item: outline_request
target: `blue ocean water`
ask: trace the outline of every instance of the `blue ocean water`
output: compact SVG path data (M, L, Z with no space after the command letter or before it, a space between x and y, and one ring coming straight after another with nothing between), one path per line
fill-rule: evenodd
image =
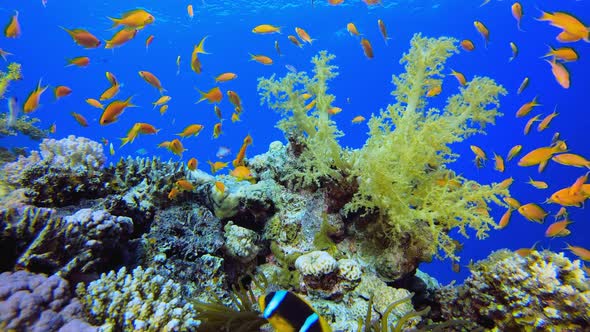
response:
M474 166L470 144L480 145L491 157L493 151L504 156L514 144L523 144L523 153L548 144L556 131L565 139L571 152L590 157L588 94L590 83L590 45L582 41L571 44L581 56L579 61L566 64L571 74L571 87L567 90L560 87L552 76L549 64L539 58L552 46L562 46L554 39L559 30L535 19L541 10L571 12L588 25L590 21L590 6L584 1L567 1L551 4L533 1L521 1L525 11L520 32L509 10L513 2L493 0L483 7L476 1L387 1L369 8L361 0L346 0L341 6L331 6L324 1L261 1L193 0L195 15L191 20L186 11L187 1L96 1L88 2L48 0L46 8L39 1L4 2L0 8L0 19L7 23L17 9L23 35L17 39L0 38L0 48L14 54L8 59L22 64L24 79L13 84L7 94L23 101L40 80L52 87L65 84L74 90L71 95L56 101L49 89L41 98L42 107L30 115L40 118L45 129L55 122L58 131L51 137L62 138L72 134L99 140L103 138L114 144L116 153L108 159L113 162L127 155L153 155L179 160L177 156L156 147L160 142L174 138L188 124L201 123L206 127L198 137L182 140L187 150L181 160L197 157L201 169L208 170L206 160L217 160L215 154L220 146L228 146L235 154L248 133L254 138L254 145L249 148L248 155L264 153L272 140L284 140L282 133L273 126L281 117L261 104L256 89L258 76L285 75L287 64L301 71L310 71L310 58L324 49L335 55L340 74L330 85L330 92L337 96L335 104L344 110L334 118L346 135L340 142L347 147L360 148L366 139L367 124L351 124L350 120L357 115L368 117L393 102L391 76L404 72L398 60L408 49L412 35L418 32L431 37L445 36L472 40L477 46L473 52L462 52L450 59L447 66L465 74L468 80L474 76L490 76L506 88L510 93L501 99L503 117L483 135L474 136L452 147L461 157L451 166L457 173L485 184L513 177L512 196L524 203L542 203L556 190L570 185L587 170L551 163L543 173L537 173L536 167L524 168L516 166L516 159L508 163L504 173L496 172L490 160L482 170ZM589 209L570 207L571 235L564 238L547 239L543 233L554 217L549 216L543 225L527 221L515 212L509 227L492 232L487 240L457 238L464 243L461 265L486 257L491 251L505 247L515 249L533 246L561 251L567 243L589 248L590 214ZM75 44L61 27L87 29L104 41L114 34L107 16L118 17L125 11L143 7L155 16L156 22L140 31L134 40L119 48L86 50ZM240 122L232 123L230 117L233 109L226 95L220 105L224 118L222 136L212 140L212 129L217 120L211 103L194 103L201 97L196 89L207 91L215 86L214 77L223 72L236 72L239 79L219 85L223 91L234 90L241 96L244 111ZM109 85L104 71L112 71L123 85L117 99L131 97L138 107L127 109L118 122L107 126L97 124L102 111L87 105L85 98L97 98ZM521 132L528 118L515 118L516 109L536 96L541 104L532 114L550 114L556 106L559 113L548 129L540 133L533 129L527 137ZM161 95L137 74L142 70L154 73L172 98L167 112L162 116L151 104ZM458 273L452 272L450 261L434 261L421 267L444 283L465 278L469 273L465 267ZM135 122L147 122L162 130L157 135L141 136L133 143L120 148L120 140ZM352 21L373 46L375 59L365 58L358 37L348 35L345 25ZM206 54L200 56L204 71L199 76L190 69L192 47L205 36ZM443 93L430 101L429 107L444 107L446 97L458 92L456 79L448 75L443 84ZM316 41L298 49L286 38L296 27L304 28ZM38 143L19 136L0 139L1 146L27 146L34 150ZM259 24L272 24L282 27L282 34L256 35L250 31ZM87 68L65 67L66 58L89 56L92 62ZM487 47L473 26L473 20L482 21L490 30L490 41ZM249 53L268 55L274 59L274 65L265 66L250 60ZM529 177L549 183L549 189L539 190L525 184ZM385 45L377 25L378 18L385 22L391 39ZM80 127L70 112L80 113L89 120L89 127ZM529 87L519 96L515 92L525 76L531 77ZM510 42L518 44L519 54L513 62L507 61L511 55ZM492 205L492 216L498 220L505 210ZM560 207L554 204L542 204L553 215ZM154 34L154 41L146 51L145 39ZM180 72L177 76L176 56L181 56ZM277 40L283 56L278 56L274 46Z

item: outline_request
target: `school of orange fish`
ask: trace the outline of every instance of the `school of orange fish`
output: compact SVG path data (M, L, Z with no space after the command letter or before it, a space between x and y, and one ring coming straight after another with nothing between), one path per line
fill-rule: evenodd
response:
M545 233L546 237L559 237L570 235L567 207L583 207L584 201L590 197L590 186L587 173L572 181L572 185L554 192L544 203L552 203L562 206L555 216L555 222L548 227ZM590 161L580 155L569 152L565 141L556 133L550 145L537 148L524 155L518 162L520 167L537 166L541 173L550 161L573 167L590 168ZM85 99L89 105L103 110L98 123L103 126L116 122L126 109L133 106L132 97L122 100L113 100L119 92L120 85L113 73L105 72L110 85L97 99L91 98ZM138 31L155 22L155 17L144 9L134 9L123 14L118 18L110 18L114 27L122 27L105 44L105 48L120 47L135 38ZM579 41L590 42L588 28L573 15L560 11L552 13L544 12L536 19L562 30L555 39L562 43L571 43ZM554 77L558 84L567 90L570 86L570 74L564 63L578 60L578 53L571 47L550 48L548 53L544 55ZM508 196L505 200L509 207L499 221L499 228L506 228L514 210L530 221L543 223L548 213L537 203L520 204L516 199ZM244 163L247 147L253 143L249 134L244 140L238 153L232 163L234 168L229 174L240 180L252 180L252 175ZM213 137L217 138L222 132L222 116L218 106L224 95L219 87L215 87L206 92L200 92L202 97L197 103L205 101L216 104L213 109L220 121L213 126ZM161 114L166 113L170 99L157 76L147 71L139 71L139 76L160 92L161 97L153 103L154 108L158 107ZM75 43L86 49L101 47L102 42L86 29L70 29L62 27L71 37ZM23 106L23 113L33 113L39 106L41 96L48 88L39 80L37 87L30 93ZM150 124L138 122L134 124L122 141L122 145L133 142L140 134L155 134L159 130ZM534 124L538 120L537 131L544 131L559 113L555 111L540 120L541 113L530 118L523 129L526 136ZM361 47L366 57L370 59L374 57L371 41L362 37L354 23L350 21L345 28L353 36L359 37ZM190 58L190 67L197 74L203 72L199 54L207 54L204 46L207 35L194 48ZM493 157L496 171L504 172L505 164L521 153L522 145L515 145L508 153L506 159L495 153ZM313 40L303 28L295 27L295 34L286 36L288 40L300 48L306 43L312 44ZM18 38L22 32L16 11L3 32L7 38ZM234 108L231 118L232 122L239 121L242 108L240 97L235 91L227 90L227 95ZM186 149L178 138L158 144L180 157ZM195 187L188 181L182 178L168 196L172 200L183 190L192 191ZM261 24L251 29L254 34L266 34L279 33L282 28L269 24ZM516 113L517 118L526 116L539 104L536 97L521 106ZM199 135L203 128L201 124L190 124L178 135L182 138ZM516 21L517 29L522 32L520 24L523 14L522 4L515 2L511 6L511 13ZM486 48L490 37L489 30L482 21L474 21L474 27L482 37ZM567 249L585 261L590 261L590 250L577 246L568 245ZM487 157L482 148L472 145L476 167L483 167ZM90 58L85 56L68 59L68 65L84 67L90 65ZM272 57L260 54L251 54L251 59L264 65L273 65ZM73 91L68 86L57 86L54 91L56 100L67 96ZM237 79L236 73L226 72L215 77L216 84ZM213 175L230 164L221 161L209 162ZM390 39L384 22L379 18L377 24L385 43ZM465 39L459 43L465 52L473 51L476 46L472 40ZM454 76L460 85L467 85L467 80L462 73L452 70L450 74ZM548 183L531 179L528 183L538 189L548 189ZM434 97L442 93L442 85L428 90L425 97ZM84 116L78 113L71 113L81 126L88 126L88 122ZM190 171L199 167L196 158L191 158L186 165ZM529 83L529 78L525 77L516 94L522 93ZM512 60L518 56L518 46L511 41ZM496 185L507 188L512 184L514 178L509 178ZM362 123L366 118L359 114L352 119L352 123ZM382 0L363 0L368 6L379 5ZM222 193L225 189L223 183L218 180L214 187ZM191 19L194 14L193 5L187 5L187 14ZM145 41L146 50L155 38L150 34ZM334 106L328 111L332 115L337 114L343 110ZM345 0L328 0L329 5L341 5ZM525 255L535 247L518 249L519 254ZM0 48L0 55L5 59L10 53ZM316 104L313 99L306 107L311 110ZM276 52L281 54L278 41L274 41ZM179 72L181 56L177 56L176 62ZM114 155L114 148L111 142L110 151ZM482 7L492 0L485 0ZM55 124L50 130L55 133ZM111 101L106 106L101 103ZM48 3L42 0L44 6Z

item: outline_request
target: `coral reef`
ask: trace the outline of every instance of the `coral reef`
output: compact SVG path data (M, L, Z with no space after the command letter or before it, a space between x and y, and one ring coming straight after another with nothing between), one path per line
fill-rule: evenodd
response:
M195 308L183 298L183 291L180 285L157 274L150 268L144 270L140 267L135 268L130 275L124 266L117 272L112 271L107 274L102 274L100 279L92 282L87 286L83 283L79 283L76 290L89 321L96 325L100 325L101 331L177 331L191 329L195 329L197 325Z
M247 263L253 260L257 256L261 249L256 243L259 237L257 233L253 231L236 225L231 220L224 226L225 250L227 254L243 263Z
M345 160L344 152L336 140L344 134L337 129L334 121L330 119L329 110L335 97L327 93L328 88L327 82L338 75L335 71L338 67L329 64L335 57L323 51L312 59L314 77L309 77L305 72L289 73L281 79L275 79L275 74L267 79L259 79L258 89L261 95L261 102L267 104L277 112L281 113L284 117L277 125L285 134L288 139L293 143L291 147L297 150L298 163L294 164L284 180L291 180L302 186L321 185L321 179L331 179L342 180L342 172L346 171L349 165ZM306 106L307 94L311 95L314 99ZM309 112L310 103L313 107L313 111ZM301 145L302 149L297 149L295 145Z
M335 67L328 64L334 57L322 52L312 60L315 74L312 79L304 73L290 73L279 81L273 77L259 80L262 101L286 117L278 124L289 140L291 151L297 162L288 175L297 178L299 186L320 185L327 180L335 182L334 186L354 189L351 201L344 207L347 213L372 214L375 225L370 234L383 244L377 251L393 245L392 252L402 252L397 244L416 249L411 252L417 262L427 260L439 250L447 257L457 259L455 244L447 233L454 228L466 237L468 227L476 230L478 238L484 238L495 223L488 213L487 202L503 205L498 196L507 194L506 189L478 184L455 174L445 166L456 159L449 146L477 133L484 133L486 124L493 124L499 114L499 96L507 92L488 77L476 77L449 100L444 110L426 109L425 95L430 88L440 85L445 62L457 49L453 38L424 38L418 34L411 40L411 49L400 61L405 65L406 73L394 77L396 103L369 120L370 136L361 150L343 151L336 140L341 134L330 119L328 110L334 97L327 94L327 81L335 76ZM312 112L306 107L304 93L314 97L315 108ZM458 186L442 183L441 179L453 179ZM347 197L346 193L338 193L342 197ZM387 263L390 257L382 257Z
M56 275L48 277L41 274L35 274L23 271L5 272L0 275L0 329L11 331L71 331L90 332L99 330L83 320L82 307L78 300L72 296L68 282Z
M136 233L142 233L149 228L149 224L153 218L157 209L164 208L171 204L168 194L176 181L185 177L184 164L170 161L165 162L157 158L132 158L122 158L114 165L105 170L109 177L108 186L113 193L104 202L104 207L112 213L131 217L135 223Z
M463 319L478 322L481 326L506 331L585 331L590 329L590 281L585 275L578 260L572 262L561 253L532 251L526 258L507 250L500 250L490 255L487 259L471 265L471 276L459 287L448 286L440 290L437 295L445 319Z
M0 113L0 137L7 136L13 136L21 133L29 137L34 140L40 140L47 137L50 131L41 129L36 125L41 121L37 118L32 118L28 116L24 115L18 117L14 126L8 126L8 117L6 113Z
M21 65L17 63L10 63L7 68L7 72L0 71L0 99L4 99L3 98L6 92L11 81L18 80L22 79L21 69Z
M2 232L1 243L5 253L2 260L2 267L6 270L12 265L32 271L51 274L56 273L63 277L69 277L74 273L88 274L109 270L111 266L123 263L127 249L126 245L128 237L133 231L133 223L130 218L113 216L103 210L81 209L71 216L59 217L54 209L27 207L23 209L10 209L0 210L0 228Z
M138 264L151 268L160 274L185 285L191 285L191 291L196 299L201 297L205 300L206 291L214 293L221 298L227 298L226 288L227 280L222 253L224 242L223 232L221 223L208 209L192 204L174 206L157 212L148 232L143 235L141 249L138 254Z
M20 156L17 161L5 164L2 169L0 180L14 187L26 189L27 195L35 205L40 206L58 207L78 203L82 198L99 197L106 195L105 180L101 171L106 158L101 144L82 137L76 137L72 135L63 140L44 139L40 145L40 152L34 151L27 157Z

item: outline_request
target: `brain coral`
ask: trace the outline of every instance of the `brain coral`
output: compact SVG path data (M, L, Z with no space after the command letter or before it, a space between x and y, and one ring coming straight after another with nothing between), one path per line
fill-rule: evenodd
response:
M549 251L535 251L524 257L507 250L501 250L493 253L490 257L471 266L472 275L458 288L447 287L440 290L437 296L441 303L444 319L465 319L477 322L487 328L496 328L503 331L588 331L590 327L590 283L580 266L580 260L571 261L562 254Z

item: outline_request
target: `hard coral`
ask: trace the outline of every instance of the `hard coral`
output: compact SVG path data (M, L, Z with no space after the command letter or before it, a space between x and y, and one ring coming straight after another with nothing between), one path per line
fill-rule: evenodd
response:
M0 329L11 331L71 331L64 326L75 326L77 331L85 332L98 331L97 327L91 326L83 320L82 308L78 300L72 297L68 282L56 275L48 277L41 274L36 274L25 271L7 272L0 274Z
M170 331L193 330L197 327L195 308L182 297L182 286L157 274L151 269L144 269L137 267L130 275L124 266L117 272L112 271L108 274L102 274L100 279L92 282L87 286L82 283L78 284L77 289L78 296L90 321L100 326L102 331Z
M21 116L16 119L16 123L12 126L8 126L8 118L7 113L0 113L0 137L5 136L12 136L21 133L29 137L34 140L39 140L48 136L48 130L43 130L36 125L41 121L37 118L31 118L25 115Z
M428 255L435 253L437 249L442 249L445 255L456 259L454 242L448 234L449 229L456 229L465 236L467 227L476 229L478 238L484 238L489 229L495 227L494 221L487 213L487 202L493 201L502 205L497 195L506 194L505 190L479 184L456 175L445 166L457 158L450 148L450 144L459 142L476 133L483 133L486 124L493 123L498 115L498 97L506 91L489 78L476 77L449 100L444 110L426 109L425 94L431 87L440 85L445 61L456 51L455 40L448 38L425 38L417 34L411 41L411 50L401 58L407 72L393 78L396 89L392 92L398 103L389 106L377 116L373 116L369 122L370 136L363 148L352 153L352 175L356 177L359 187L352 200L345 208L348 212L370 210L378 212L383 235L391 244L408 235L415 246ZM458 186L453 186L439 180L453 178Z
M63 140L46 139L41 143L39 152L33 151L29 157L20 157L16 162L4 164L1 180L6 182L10 185L27 189L28 195L36 205L55 207L78 203L82 198L99 197L107 193L102 176L102 167L106 158L101 144L82 137L76 137L72 135Z
M578 260L572 262L562 254L549 251L534 251L524 257L507 250L501 250L493 253L490 257L471 266L471 275L464 284L456 288L449 286L440 290L438 294L444 319L466 319L476 322L487 328L494 328L504 331L586 331L590 329L590 281L586 278Z

